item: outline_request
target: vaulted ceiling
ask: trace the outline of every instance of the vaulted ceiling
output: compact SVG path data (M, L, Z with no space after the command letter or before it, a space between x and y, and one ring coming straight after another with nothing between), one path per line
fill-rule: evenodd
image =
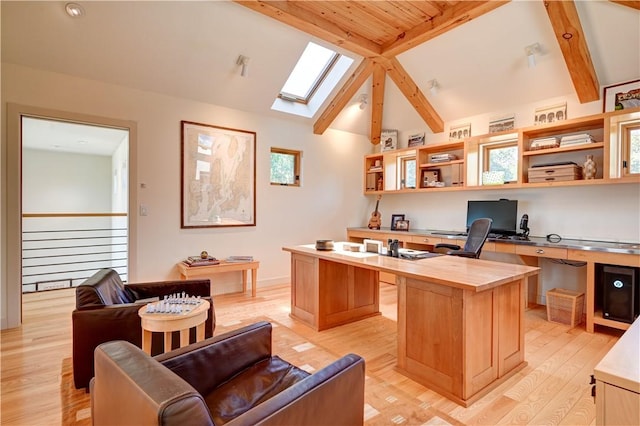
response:
M346 106L369 76L373 74L371 126L371 143L379 144L383 110L385 81L387 74L434 133L445 131L443 121L416 83L397 60L396 56L503 5L506 1L290 1L233 0L238 3L336 45L363 56L362 62L315 122L314 132L323 133L342 109ZM545 1L544 5L579 100L583 103L598 100L600 86L575 4L571 0ZM618 2L638 10L640 2Z
M64 1L1 1L1 62L68 75L269 116L308 123L317 134L329 128L372 136L374 142L381 128L393 128L409 131L424 129L435 134L454 121L488 112L512 112L514 106L531 104L562 96L575 96L581 103L599 98L600 87L640 78L640 2L519 0L511 2L429 1L225 1L80 1L87 14L78 20L64 15ZM271 105L308 41L320 42L356 59L352 67L317 115L310 119L295 117L271 109ZM537 42L541 47L536 68L528 68L524 47ZM240 53L251 58L248 78L241 77L235 61ZM364 111L350 108L364 91L372 101ZM436 97L428 92L429 82L436 78L442 87Z

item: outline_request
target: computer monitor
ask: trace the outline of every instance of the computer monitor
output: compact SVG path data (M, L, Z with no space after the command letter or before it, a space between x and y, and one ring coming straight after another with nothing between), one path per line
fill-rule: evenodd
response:
M517 234L517 200L510 200L502 199L500 200L478 201L468 201L467 218L466 226L468 231L471 224L475 219L482 218L491 218L493 222L489 233L505 235L513 235Z

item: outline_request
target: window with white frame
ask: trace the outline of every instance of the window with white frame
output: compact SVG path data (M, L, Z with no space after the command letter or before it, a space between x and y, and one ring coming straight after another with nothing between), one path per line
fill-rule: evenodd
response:
M489 143L482 145L482 156L483 160L482 171L497 172L504 172L504 182L517 182L518 178L518 144L516 139L512 140Z

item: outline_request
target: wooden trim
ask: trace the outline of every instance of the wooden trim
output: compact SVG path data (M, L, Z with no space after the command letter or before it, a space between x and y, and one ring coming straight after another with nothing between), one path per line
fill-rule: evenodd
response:
M129 215L126 213L23 213L22 216L24 218L44 218L51 217L49 218L58 217L126 217Z
M386 72L383 67L376 63L373 70L372 87L372 102L370 140L372 144L376 145L380 143L380 137L382 129L382 123L384 99L384 92L386 80Z

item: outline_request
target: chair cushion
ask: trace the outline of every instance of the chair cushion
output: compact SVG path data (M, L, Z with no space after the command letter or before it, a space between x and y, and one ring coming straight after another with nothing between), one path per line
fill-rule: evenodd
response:
M111 305L129 303L134 302L134 298L125 288L118 273L112 269L101 269L76 288L76 309L80 309L89 305Z
M204 398L216 425L221 425L226 423L309 376L310 374L288 363L277 356L273 356L253 365L221 385Z

